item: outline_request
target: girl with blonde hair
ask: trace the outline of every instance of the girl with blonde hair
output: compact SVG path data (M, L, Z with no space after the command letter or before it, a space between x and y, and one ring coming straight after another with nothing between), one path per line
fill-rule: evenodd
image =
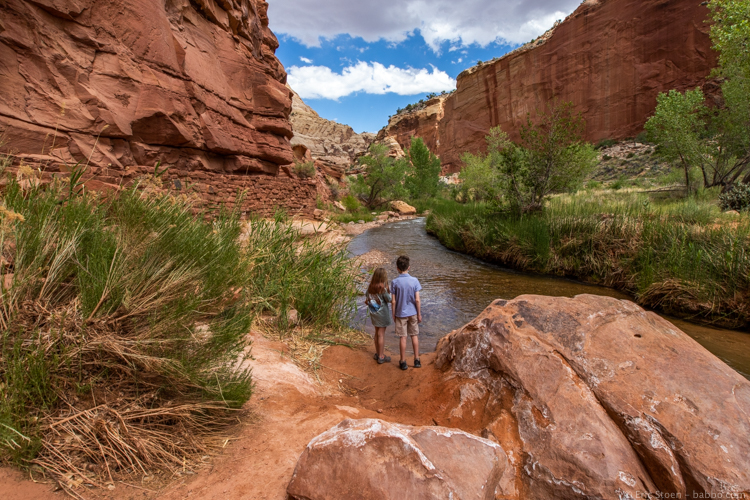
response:
M385 329L392 324L392 318L389 305L393 299L389 291L387 273L384 268L377 268L374 272L372 278L365 295L365 300L372 323L375 328L375 332L374 339L376 352L374 359L380 364L390 362L391 358L384 355L384 339Z

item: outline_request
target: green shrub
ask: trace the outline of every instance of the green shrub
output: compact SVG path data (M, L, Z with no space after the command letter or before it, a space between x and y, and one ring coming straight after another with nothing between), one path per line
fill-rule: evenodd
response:
M316 174L316 170L313 161L309 161L302 163L295 163L293 170L299 177L304 178L314 178Z
M353 212L351 213L357 212L361 208L361 204L358 200L354 195L350 193L341 200L341 202L348 212Z
M727 192L723 193L719 196L719 205L721 210L725 211L729 210L744 211L750 210L750 184L738 183L730 188Z
M80 192L72 182L41 186L8 178L0 205L0 248L4 250L1 276L13 265L10 288L0 281L0 459L41 466L54 478L81 477L90 463L104 474L140 474L152 471L177 472L207 453L206 437L237 422L233 415L252 395L251 373L244 361L249 352L248 332L256 315L267 310L286 319L286 310L295 308L304 323L327 328L346 327L356 294L351 263L340 249L325 249L320 241L302 240L282 215L272 221L250 220L246 230L238 211L202 212L182 198L130 188L108 199ZM59 439L60 435L76 436L74 445Z

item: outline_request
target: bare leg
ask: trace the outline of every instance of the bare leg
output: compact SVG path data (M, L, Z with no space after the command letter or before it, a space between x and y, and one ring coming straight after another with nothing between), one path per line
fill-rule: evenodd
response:
M375 348L375 353L378 354L379 354L379 341L378 332L379 328L375 327L375 331L373 337Z
M418 336L414 335L415 336L411 336L412 344L413 348L414 356L415 359L419 359L419 340Z
M400 341L399 345L400 349L400 359L401 361L405 361L406 347L406 337L404 336L405 337L400 337Z
M376 350L380 359L384 357L384 341L385 327L378 327L375 332L375 336Z

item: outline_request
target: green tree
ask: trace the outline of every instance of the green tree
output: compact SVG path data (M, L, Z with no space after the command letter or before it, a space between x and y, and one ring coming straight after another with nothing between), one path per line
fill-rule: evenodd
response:
M405 186L412 198L433 197L437 195L440 187L440 180L441 166L440 159L430 152L422 138L412 137L410 147L406 150L406 155L412 167L411 174L406 177L405 182Z
M654 142L658 144L660 154L667 159L679 163L685 173L686 187L691 190L689 173L690 169L696 167L700 169L704 187L721 186L724 192L739 180L750 182L749 166L750 162L750 4L745 0L713 0L709 3L713 22L711 34L715 49L719 52L719 66L713 74L722 81L721 92L723 102L721 106L708 106L701 90L697 89L681 93L674 91L659 95L655 112L646 125L646 129Z
M365 172L357 177L351 188L352 192L360 198L368 208L374 208L388 201L403 197L406 193L403 186L407 163L405 158L395 159L388 155L389 149L385 144L372 144L369 149L369 154L360 159L360 164L365 168Z
M703 139L706 129L705 116L705 102L703 94L700 88L682 93L672 90L667 93L662 93L657 96L657 106L654 114L647 122L645 127L650 139L659 146L658 150L661 157L668 161L678 163L684 172L686 190L690 191L690 168L699 163L704 148Z
M585 121L580 113L574 113L572 102L553 102L548 111L540 116L534 124L528 116L527 122L521 129L521 146L525 152L523 155L506 147L505 155L511 154L518 157L517 161L518 165L514 167L512 179L516 187L508 192L515 198L514 205L523 212L542 210L544 201L550 194L564 192L580 185L587 174L593 170L597 156L593 146L583 141L583 135L585 131Z

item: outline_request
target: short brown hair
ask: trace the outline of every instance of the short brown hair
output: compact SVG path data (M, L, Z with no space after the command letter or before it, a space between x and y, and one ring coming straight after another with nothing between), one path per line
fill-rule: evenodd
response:
M399 256L396 262L396 266L399 272L404 272L408 270L410 266L410 260L408 256L402 255L403 256Z

